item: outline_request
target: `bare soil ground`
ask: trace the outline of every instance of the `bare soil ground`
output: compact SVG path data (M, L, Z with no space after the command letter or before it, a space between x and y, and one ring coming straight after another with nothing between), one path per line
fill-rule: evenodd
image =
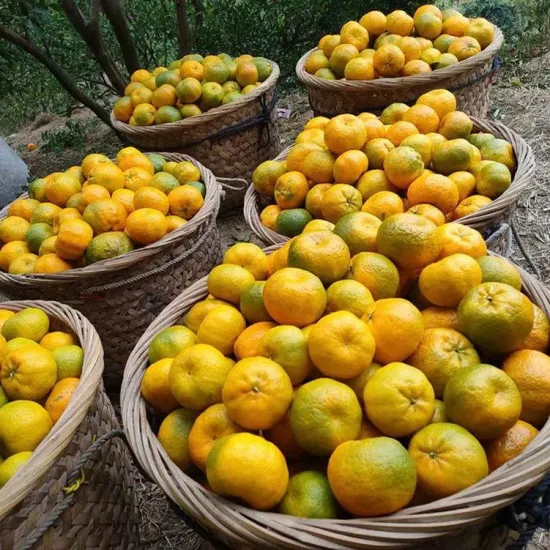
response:
M530 188L523 194L513 218L513 223L520 242L513 238L508 255L517 263L539 276L547 285L550 280L550 263L548 258L550 239L550 108L550 54L503 72L491 93L491 116L517 131L529 142L537 159L537 171ZM141 475L138 484L138 493L141 522L142 548L149 550L180 548L191 550L210 550L221 546L215 543L211 544L187 523L180 509L167 499L160 488ZM78 163L85 153L92 152L114 153L121 146L115 136L106 126L91 123L84 147L77 150L68 149L61 154L45 153L39 148L31 153L25 150L27 143L42 143L43 131L62 131L67 120L54 115L40 114L33 123L7 140L21 155L36 177ZM477 528L451 540L439 542L424 548L444 550L456 549L467 550L502 550L518 537L517 533L493 521L482 529ZM290 118L279 118L279 127L283 147L288 146L311 114L305 93L301 92L285 96L279 101L278 108L291 110ZM228 247L238 240L251 240L257 242L242 216L238 215L220 220L219 224L224 246ZM540 528L527 550L550 549L550 534ZM85 109L72 115L78 120L88 120L92 117Z

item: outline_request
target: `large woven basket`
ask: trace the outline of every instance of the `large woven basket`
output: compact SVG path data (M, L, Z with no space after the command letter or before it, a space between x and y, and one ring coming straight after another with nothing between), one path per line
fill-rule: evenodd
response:
M164 153L165 158L176 161L188 160L198 167L206 187L206 194L203 206L193 219L155 243L115 258L99 262L86 267L54 274L26 276L0 273L0 290L13 299L41 299L54 300L68 304L85 314L97 329L105 350L106 368L104 374L107 390L119 391L125 362L136 341L159 312L194 281L208 273L221 257L221 247L216 222L220 198L220 187L211 171L190 157L178 154ZM0 212L0 220L7 216L7 207Z
M539 434L521 455L512 460L475 485L452 496L425 505L408 508L389 516L376 518L343 520L309 520L272 513L255 511L215 495L185 474L171 461L159 443L148 422L145 403L141 397L140 387L143 374L148 365L147 354L149 344L158 331L172 325L198 301L204 299L208 294L205 277L183 293L159 315L139 341L129 358L125 371L122 389L122 415L124 428L131 447L144 470L186 513L230 547L241 549L259 548L304 550L396 548L420 545L434 538L455 533L490 516L519 498L530 488L538 483L550 467L550 420L541 430ZM550 315L550 292L532 276L518 267L523 279L523 289L537 305ZM277 245L265 251L273 251L282 245Z
M461 218L457 222L477 229L484 232L487 237L498 229L499 224L511 217L515 210L518 198L530 182L536 167L534 156L530 147L522 137L511 129L500 123L472 117L476 128L483 132L488 132L505 139L512 144L517 160L517 168L511 186L499 197L485 207L474 213ZM250 185L245 196L244 216L248 224L257 236L267 244L274 244L287 242L288 238L268 228L261 223L260 218L261 209L266 206L262 197ZM275 160L284 160L291 148L286 148Z
M36 301L2 302L1 308L17 311L27 307L38 307L48 314L54 328L71 331L76 335L84 351L84 361L81 380L65 412L44 441L40 444L22 470L0 490L0 548L7 550L39 550L135 549L139 548L138 519L134 490L133 467L129 449L120 438L121 434L114 410L104 391L101 377L103 369L103 350L97 333L89 322L78 312L60 303Z
M277 155L281 148L275 120L276 85L280 74L278 65L273 62L272 74L263 84L237 101L219 107L202 114L181 121L146 127L133 126L116 120L111 112L112 126L132 143L146 150L175 151L188 154L212 170L217 176L231 178L245 178L248 182L253 171L258 164ZM225 213L242 207L245 188L237 190L228 189L221 206L221 212Z
M470 58L454 65L425 74L394 78L384 78L367 81L329 80L319 78L306 72L305 63L309 56L316 48L309 51L297 62L296 71L299 80L307 87L310 105L315 114L330 117L343 113L380 112L389 105L396 102L413 104L419 96L433 89L446 88L456 95L460 109L473 116L485 117L488 110L488 99L489 89L500 63L497 56L504 39L503 33L497 27L494 40L485 50Z

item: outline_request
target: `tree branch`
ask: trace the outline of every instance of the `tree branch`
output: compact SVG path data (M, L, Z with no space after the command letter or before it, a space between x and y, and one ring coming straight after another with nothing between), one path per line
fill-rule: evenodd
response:
M125 64L127 69L130 74L141 68L141 66L124 12L121 2L121 0L102 0L103 11L110 23L112 27L120 47Z
M109 115L100 105L87 95L72 81L70 74L61 67L50 57L40 49L32 42L26 39L11 29L0 24L0 37L21 48L40 62L49 70L59 83L69 94L96 114L107 125L111 126Z
M73 0L60 0L61 6L70 22L85 42L88 48L99 64L119 94L123 95L126 82L106 48L101 36L99 28L99 12L100 0L93 0L92 7L92 16L87 24L79 8Z
M182 57L191 52L193 41L193 36L189 24L187 13L187 4L186 0L175 0L178 29L179 55Z
M204 15L203 8L201 1L202 0L192 0L193 5L195 9L195 32L198 32L202 27L204 19Z

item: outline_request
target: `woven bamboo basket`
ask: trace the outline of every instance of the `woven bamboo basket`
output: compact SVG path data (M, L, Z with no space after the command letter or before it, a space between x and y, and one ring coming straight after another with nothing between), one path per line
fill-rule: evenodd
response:
M330 117L345 113L358 114L365 111L378 113L392 103L398 102L414 104L419 96L431 90L442 88L450 90L456 95L460 109L473 116L485 117L488 110L488 98L489 90L500 62L497 56L505 37L497 27L494 40L485 50L470 58L454 65L425 74L394 78L384 78L367 81L331 80L322 79L305 72L305 63L310 54L318 48L309 51L297 62L296 71L299 80L307 87L310 105L315 114Z
M53 328L73 331L84 351L84 361L81 380L66 410L45 440L41 443L23 469L0 490L0 548L7 550L39 550L137 549L139 544L138 521L135 497L131 454L121 437L120 427L113 408L104 391L101 377L103 369L103 350L97 333L89 322L78 312L65 305L55 302L22 301L1 303L1 308L17 311L27 307L38 307L49 315Z
M163 153L165 159L177 161L188 160L198 167L206 187L206 194L203 206L193 219L155 243L115 258L99 262L86 267L53 274L25 276L0 273L0 290L13 299L43 299L59 301L75 308L88 317L100 335L105 350L106 368L104 378L108 391L118 392L126 359L139 337L159 312L196 279L208 273L221 257L221 247L216 222L220 198L220 188L212 172L191 158L181 154ZM0 220L7 216L7 207L0 212Z
M278 65L272 61L273 68L270 77L260 86L239 100L182 121L146 127L132 126L116 120L111 112L111 121L114 128L130 142L146 150L173 151L188 154L212 170L217 176L229 178L244 178L249 181L253 171L258 164L277 155L281 148L275 120L276 85L280 74ZM245 187L233 190L229 186L225 197L221 204L221 213L227 213L243 206Z
M459 219L457 223L469 226L484 232L486 238L498 229L499 225L511 217L515 211L518 198L530 182L536 167L534 156L530 147L521 136L501 123L471 117L477 130L491 133L508 141L512 144L517 160L517 168L511 186L499 197L490 204L476 212ZM266 206L262 197L250 185L245 196L244 216L248 224L256 235L267 244L275 244L287 242L289 238L279 234L263 225L260 220L261 209ZM275 160L284 160L291 148L286 148Z
M157 317L135 347L126 366L122 388L122 415L124 428L131 447L144 470L183 511L226 544L233 548L243 549L264 548L269 549L326 550L398 548L417 546L422 549L429 540L456 533L475 523L481 522L519 498L542 479L550 466L550 420L541 430L539 434L521 455L512 460L475 485L452 496L425 505L408 508L389 516L364 519L330 520L309 520L272 513L255 511L215 495L178 469L165 453L149 424L145 404L140 393L141 380L148 365L147 352L152 339L162 329L172 325L198 301L209 295L204 277L184 292ZM523 291L550 316L550 292L532 276L519 267L523 281ZM266 248L266 252L275 250L282 245Z

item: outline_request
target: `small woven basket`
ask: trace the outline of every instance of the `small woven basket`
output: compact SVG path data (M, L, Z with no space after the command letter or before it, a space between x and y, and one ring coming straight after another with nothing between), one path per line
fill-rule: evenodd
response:
M104 391L101 377L103 369L103 350L97 333L89 322L78 312L61 303L37 301L3 302L1 308L17 311L27 307L38 307L47 313L54 329L69 330L75 334L84 351L84 363L80 382L63 415L20 472L0 490L0 548L7 550L42 550L137 549L139 543L138 524L131 454L121 437L120 427L113 408Z
M229 178L245 178L248 182L257 165L264 161L277 155L281 148L275 120L276 85L280 74L278 65L272 61L272 73L263 84L237 101L219 107L202 114L181 121L151 126L134 126L118 121L111 112L111 121L114 128L130 142L146 150L169 151L177 151L191 156L213 171L217 176ZM236 190L229 188L221 205L221 213L226 213L242 207L245 188Z
M206 275L221 259L221 247L216 222L220 198L220 187L212 173L192 158L180 154L162 153L166 159L178 162L185 160L191 161L201 172L202 180L207 188L203 206L193 219L155 243L115 258L98 262L86 267L47 275L12 275L0 272L0 290L13 299L43 299L59 301L77 309L87 316L100 335L105 351L106 368L104 374L107 390L118 392L126 359L139 337L159 312L196 279ZM7 207L0 212L0 220L7 216Z
M307 87L310 105L315 114L330 117L345 113L380 112L389 105L396 102L411 104L415 103L419 96L433 89L448 89L456 95L460 109L473 116L485 117L488 110L488 94L496 71L500 65L500 60L496 57L505 39L500 29L496 28L494 40L485 50L470 58L454 65L425 74L394 78L384 78L366 81L332 80L321 79L306 72L305 63L315 48L306 53L297 63L296 72L299 80Z
M536 168L535 159L530 147L521 136L501 123L476 118L472 117L476 129L485 132L491 133L506 140L512 144L517 161L517 168L511 185L503 194L488 205L476 212L459 219L457 223L469 226L484 232L486 238L496 231L501 223L510 219L516 208L518 198L530 182ZM245 196L244 216L248 224L256 235L267 244L273 244L284 243L290 239L264 226L260 219L261 209L266 206L262 197L250 185ZM275 160L284 160L291 148L286 148Z
M550 421L546 424L524 452L475 485L452 496L425 505L412 507L386 517L344 520L309 520L272 513L255 511L215 495L185 474L169 459L149 425L145 403L140 394L140 387L143 374L148 365L147 352L152 339L161 330L172 325L196 303L208 295L205 277L183 293L158 316L139 341L129 359L125 369L121 403L123 423L130 445L143 469L183 511L232 548L245 549L259 548L305 550L326 550L398 548L419 545L435 538L456 533L473 524L482 521L519 498L530 488L538 483L550 467ZM550 315L550 292L532 276L519 267L523 281L523 289L537 305ZM282 245L278 245L265 250L270 253Z

